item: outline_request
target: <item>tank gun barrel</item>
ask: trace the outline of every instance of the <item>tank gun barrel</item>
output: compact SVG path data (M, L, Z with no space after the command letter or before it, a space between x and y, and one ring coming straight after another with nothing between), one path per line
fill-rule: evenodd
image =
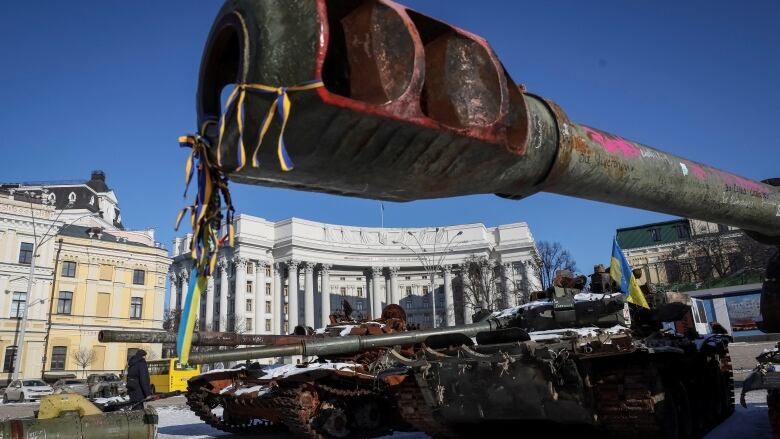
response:
M241 334L222 332L195 332L192 338L192 344L199 346L228 346L251 345L275 345L295 343L300 340L301 336L277 335L263 335ZM135 331L103 330L98 333L99 342L150 343L158 343L175 344L177 340L177 335L173 333L156 331Z
M208 352L191 353L188 360L192 363L197 364L236 361L243 361L257 359L300 355L305 356L322 356L352 354L377 348L397 346L408 346L424 342L432 336L462 335L470 338L481 332L491 331L509 327L509 318L489 318L483 321L472 324L432 329L412 331L378 335L354 336L348 336L320 339L301 339L298 343L281 346L267 346Z
M236 0L225 3L213 25L202 58L197 102L198 124L210 145L212 158L232 180L244 183L285 187L377 199L404 201L487 193L518 199L543 191L733 225L755 233L766 242L780 242L780 189L662 151L569 120L556 104L530 93L513 81L485 39L387 0L342 2L330 0ZM275 121L260 145L253 145L278 94L259 92L258 84L286 93L291 103L285 131L280 133L281 121ZM239 84L237 97L226 111L221 108L220 92L227 84ZM283 158L280 135L296 168L287 173L275 163ZM241 162L241 158L253 157L256 151L257 164ZM218 128L223 111L226 115L224 130ZM244 114L244 124L237 123L237 114Z

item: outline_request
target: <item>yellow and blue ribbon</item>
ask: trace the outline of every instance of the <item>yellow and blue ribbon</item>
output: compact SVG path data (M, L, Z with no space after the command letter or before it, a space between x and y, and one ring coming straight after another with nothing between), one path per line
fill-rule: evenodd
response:
M235 171L243 169L246 164L246 148L244 136L244 129L246 110L245 105L247 92L256 92L268 94L273 93L277 95L275 100L267 112L261 124L261 129L252 156L252 166L259 166L258 154L262 143L276 114L278 114L281 124L277 145L277 155L282 171L289 171L293 169L294 165L286 149L284 138L284 134L291 110L290 92L294 92L314 89L324 86L322 80L314 80L293 86L286 86L276 87L260 84L237 84L228 97L219 124L219 138L217 148L217 165L222 168L222 144L226 126L226 121L231 109L235 105L235 119L239 136L237 152L237 161L238 165Z
M180 318L177 345L177 353L181 362L187 363L201 294L205 290L208 277L213 274L220 245L227 241L232 247L234 239L234 229L233 224L234 210L227 184L227 180L220 171L209 163L207 153L210 146L206 138L198 135L187 135L179 138L180 147L190 147L192 151L185 164L185 197L188 188L194 177L197 176L197 192L194 203L180 210L177 216L175 226L177 230L188 211L193 232L190 248L193 267L191 276L192 282L189 286ZM221 228L225 228L225 237L219 240L218 233ZM222 201L226 204L226 215L222 214Z

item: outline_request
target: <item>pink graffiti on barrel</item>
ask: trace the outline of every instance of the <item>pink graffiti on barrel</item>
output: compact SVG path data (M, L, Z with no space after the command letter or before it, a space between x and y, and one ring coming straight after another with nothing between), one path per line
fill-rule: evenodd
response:
M706 176L707 176L706 172L701 165L696 164L688 161L687 165L688 167L694 175L698 180L702 181L706 180Z
M725 185L737 186L748 191L761 193L762 194L768 194L771 190L764 185L736 175L721 171L717 171Z
M611 136L597 131L587 127L583 127L591 139L602 145L602 146L609 154L620 154L627 158L633 158L638 156L642 153L639 148L631 143L625 140L615 136Z

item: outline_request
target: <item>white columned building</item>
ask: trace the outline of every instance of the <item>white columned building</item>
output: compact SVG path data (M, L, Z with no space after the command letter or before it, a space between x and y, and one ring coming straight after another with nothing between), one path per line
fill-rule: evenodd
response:
M213 285L206 294L200 312L202 325L210 324L222 331L234 330L233 322L252 319L250 334L291 333L297 324L317 328L328 324L330 314L341 311L345 300L351 305L354 317L372 318L381 315L382 308L391 302L403 306L410 324L424 328L432 326L432 300L436 300L437 326L469 323L473 314L486 304L464 299L464 284L468 289L468 279L463 274L465 263L474 258L487 258L498 275L496 281L502 306L512 306L534 289L538 282L527 267L536 256L535 242L527 224L521 222L490 227L474 224L419 228L371 228L329 224L293 218L277 222L243 214L236 217L235 248L222 248ZM169 304L180 308L190 266L189 235L174 240L171 274L180 278ZM233 306L228 307L228 294L232 294ZM424 265L418 256L429 258ZM434 291L429 291L433 275Z

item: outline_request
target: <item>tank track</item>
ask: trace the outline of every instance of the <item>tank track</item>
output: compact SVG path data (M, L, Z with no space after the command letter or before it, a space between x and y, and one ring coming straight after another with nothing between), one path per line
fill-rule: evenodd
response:
M404 382L399 385L397 392L397 398L399 406L399 411L404 421L416 429L425 433L434 439L461 438L462 435L445 424L437 421L433 412L424 399L424 397L419 387L414 381L414 377L410 376Z
M386 435L392 430L386 425L381 425L375 429L368 430L353 429L337 435L329 434L322 425L317 425L318 421L317 413L330 402L332 397L346 406L352 405L373 397L380 398L379 394L371 390L357 388L353 389L344 389L316 383L314 384L304 384L287 388L274 398L273 402L280 414L280 420L296 437L304 439L356 439ZM346 422L347 410L332 405L331 410L340 410L343 415L340 419ZM344 424L340 424L336 427L344 427Z
M203 387L204 382L199 385L190 382L188 390L186 394L187 404L196 415L209 426L222 431L235 434L268 432L280 430L280 426L276 425L269 421L265 420L252 419L244 422L227 422L224 417L218 416L212 412L214 404L222 405L223 408L233 405L245 405L250 404L258 408L265 403L257 398L240 398L233 396L216 396Z

